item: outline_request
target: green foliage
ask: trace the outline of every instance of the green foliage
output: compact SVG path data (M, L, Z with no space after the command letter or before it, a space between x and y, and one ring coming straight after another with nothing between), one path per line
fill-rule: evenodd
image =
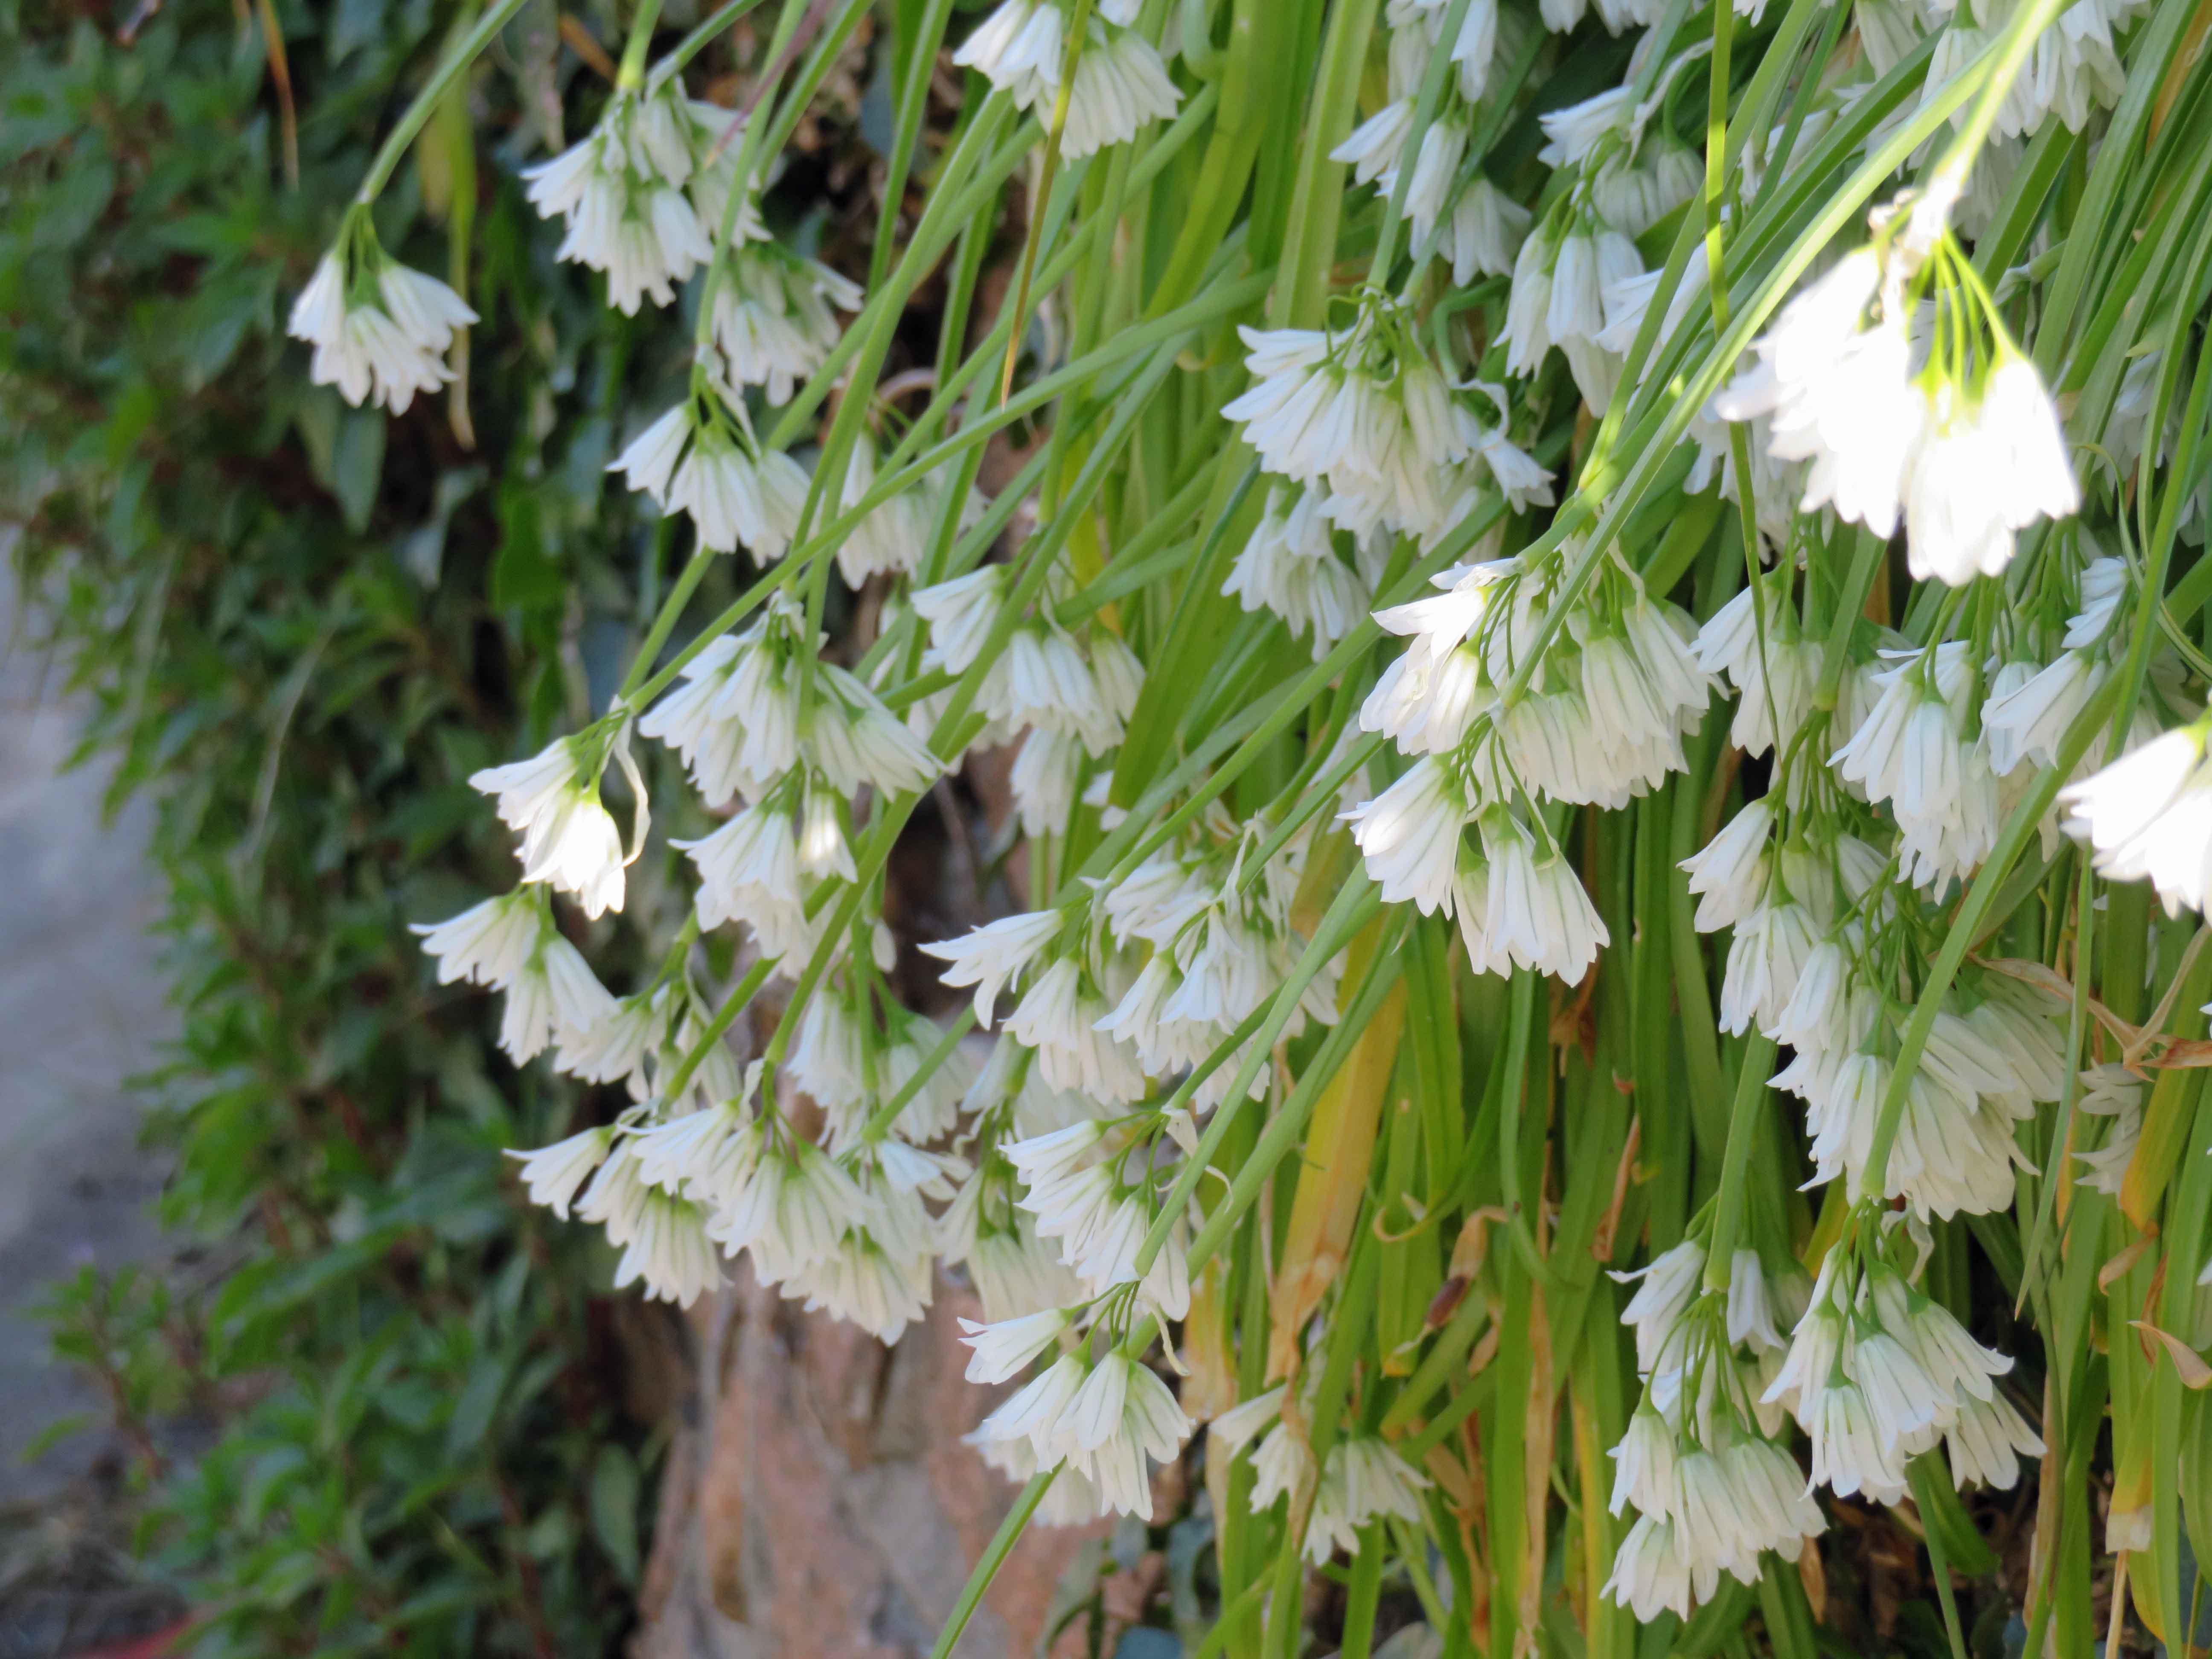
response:
M121 756L116 790L154 794L182 1042L159 1077L159 1133L177 1149L168 1222L233 1243L245 1260L204 1301L175 1305L156 1283L84 1278L54 1294L58 1348L103 1380L149 1483L149 1535L207 1616L202 1653L582 1654L610 1650L627 1620L654 1456L612 1398L620 1368L582 1236L528 1210L501 1153L562 1133L580 1103L500 1056L492 1003L433 983L407 931L512 881L511 854L465 781L472 769L520 753L590 696L594 668L622 643L634 568L653 545L600 483L621 404L628 325L551 266L507 165L477 176L473 453L440 400L392 422L310 387L283 317L396 106L464 8L419 0L322 0L277 8L300 120L297 189L287 186L283 115L258 17L211 0L171 0L136 20L37 4L11 16L0 124L0 509L42 628L95 713L86 745ZM454 204L452 143L435 125L378 215L386 244L442 269L446 241L425 201ZM551 9L520 20L472 92L488 131L520 134L526 85L552 86ZM187 1468L163 1468L155 1425L188 1404L225 1417L220 1442ZM594 951L632 949L610 923Z

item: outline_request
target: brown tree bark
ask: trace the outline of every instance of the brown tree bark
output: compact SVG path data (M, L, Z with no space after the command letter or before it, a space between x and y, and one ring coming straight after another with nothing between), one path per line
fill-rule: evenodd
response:
M902 1659L926 1654L1015 1492L960 1440L1008 1390L968 1384L955 1317L981 1316L973 1293L941 1279L929 1315L888 1349L854 1327L801 1309L756 1282L742 1261L726 1291L690 1310L690 1385L670 1414L673 1428L633 1659ZM1032 1528L1010 1557L955 1651L964 1659L1015 1659L1037 1651L1058 1581L1086 1530Z

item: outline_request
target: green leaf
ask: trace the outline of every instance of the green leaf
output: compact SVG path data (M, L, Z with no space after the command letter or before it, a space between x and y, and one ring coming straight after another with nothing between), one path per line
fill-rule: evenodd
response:
M387 418L380 410L373 407L348 412L339 424L331 465L333 486L347 526L357 533L366 530L375 503L381 477L386 439Z
M501 538L491 576L491 601L495 606L528 611L556 608L565 600L568 590L565 576L549 547L541 506L536 489L526 480L508 479L501 485L498 509Z
M590 1511L593 1536L605 1552L625 1583L636 1583L641 1570L638 1540L641 1479L636 1463L623 1446L611 1443L602 1447L593 1466L590 1491Z

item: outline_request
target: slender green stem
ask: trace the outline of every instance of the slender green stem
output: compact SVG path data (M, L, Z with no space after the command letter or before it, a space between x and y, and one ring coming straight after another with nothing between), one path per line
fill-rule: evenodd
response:
M362 206L374 202L380 195L407 150L436 109L446 91L520 11L526 0L499 0L441 61L381 145L355 198Z
M948 1659L995 1577L1029 1524L1058 1471L1056 1467L1032 1477L1019 1494L967 1581L932 1650L931 1659Z
M641 0L631 25L616 81L617 93L635 93L644 86L647 59L661 7L661 0Z
M654 64L646 81L647 90L656 90L688 65L718 34L763 3L765 0L727 0L693 28L678 44Z
M1769 1073L1777 1053L1776 1041L1755 1032L1745 1048L1733 1100L1718 1187L1714 1224L1704 1274L1704 1287L1710 1291L1726 1291L1731 1284L1734 1257L1741 1243L1748 1193L1748 1171L1752 1144L1757 1133L1758 1113L1766 1097Z

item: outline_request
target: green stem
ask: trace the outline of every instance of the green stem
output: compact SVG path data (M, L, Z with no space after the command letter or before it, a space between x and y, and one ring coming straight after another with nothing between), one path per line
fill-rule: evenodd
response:
M380 147L355 198L363 206L375 201L411 143L431 117L447 88L521 9L526 0L500 0L438 65Z
M1020 1538L1057 1473L1057 1466L1032 1477L1021 1492L967 1581L932 1650L931 1659L948 1659L997 1573Z
M653 32L661 8L661 0L641 0L629 33L615 84L617 94L638 92L645 84L645 68Z
M1733 1258L1740 1243L1747 1196L1747 1170L1759 1109L1765 1098L1769 1073L1778 1046L1774 1040L1755 1032L1746 1048L1734 1095L1717 1198L1716 1216L1704 1273L1704 1285L1708 1291L1726 1291L1731 1283Z
M1396 258L1405 204L1425 140L1434 121L1447 82L1455 69L1452 54L1469 6L1469 0L1449 0L1444 16L1441 46L1431 52L1419 87L1413 120L1405 138L1369 272L1369 285L1379 287L1385 282Z
M655 64L646 78L647 91L655 91L689 64L720 32L762 4L764 0L728 0L702 21Z
M2079 714L2067 732L2054 765L2041 775L2030 795L2015 807L1988 860L1982 866L1954 917L1902 1035L1868 1155L1863 1182L1863 1193L1876 1196L1885 1190L1887 1160L1899 1126L1903 1108L1936 1015L1942 1011L1947 991L2012 866L2097 735L2100 725L2107 716L2118 687L2116 679L2109 681Z

